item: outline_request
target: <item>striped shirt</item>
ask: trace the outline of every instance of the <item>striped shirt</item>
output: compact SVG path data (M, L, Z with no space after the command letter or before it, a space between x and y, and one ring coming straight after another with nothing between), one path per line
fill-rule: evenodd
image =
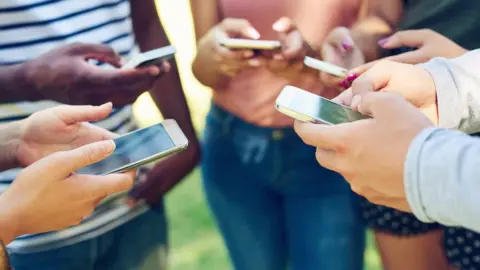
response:
M128 58L139 51L133 33L130 15L130 4L128 0L1 0L0 5L0 65L8 65L17 64L37 57L57 47L75 42L106 44L110 46L123 57ZM111 230L145 212L148 208L142 205L131 210L123 204L123 197L102 205L100 211L98 210L81 224L62 231L37 235L30 235L21 237L12 243L8 247L11 252L24 253L56 248L92 238ZM22 102L7 104L0 104L0 123L22 119L34 112L54 106L59 103L45 100L37 102ZM115 109L108 118L97 123L98 125L120 134L125 133L135 128L136 124L132 116L132 110L131 105ZM0 174L0 189L4 191L20 169L14 169Z

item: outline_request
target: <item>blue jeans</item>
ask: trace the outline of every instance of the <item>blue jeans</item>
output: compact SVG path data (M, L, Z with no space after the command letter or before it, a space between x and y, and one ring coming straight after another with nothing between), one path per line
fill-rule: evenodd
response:
M165 216L163 211L155 211L151 210L143 214L113 230L98 237L72 245L60 248L35 253L21 254L10 254L11 263L15 270L111 270L165 270L167 246L167 229Z
M315 149L305 145L292 129L272 129L256 127L241 120L213 105L207 118L203 152L203 170L204 186L208 202L215 217L226 244L235 269L240 270L280 270L288 268L294 270L355 270L363 268L363 255L365 243L365 231L362 223L357 199L350 190L349 186L341 176L318 165L315 159Z

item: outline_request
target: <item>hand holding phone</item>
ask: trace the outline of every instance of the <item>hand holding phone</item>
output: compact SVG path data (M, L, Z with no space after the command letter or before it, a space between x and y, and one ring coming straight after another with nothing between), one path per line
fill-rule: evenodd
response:
M321 123L332 125L340 124L370 118L370 117L353 110L346 106L339 104L299 88L291 86L286 86L282 91L278 97L275 105L278 111L293 118L304 122Z
M151 65L161 66L165 60L169 60L173 58L177 50L172 46L164 47L145 52L135 56L129 61L124 65L123 64L122 69L132 69L140 67L153 66Z
M99 175L104 175L132 170L156 161L160 159L181 151L186 149L188 145L188 140L179 127L175 120L164 120L163 122L146 128L137 130L114 139L116 147L113 153L108 158L89 166L83 168L77 172Z

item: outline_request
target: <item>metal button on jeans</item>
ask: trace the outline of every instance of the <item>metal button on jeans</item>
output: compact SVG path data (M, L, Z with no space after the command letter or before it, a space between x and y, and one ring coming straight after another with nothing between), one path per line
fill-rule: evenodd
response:
M280 140L284 138L284 134L282 130L276 130L272 132L272 139L275 140Z

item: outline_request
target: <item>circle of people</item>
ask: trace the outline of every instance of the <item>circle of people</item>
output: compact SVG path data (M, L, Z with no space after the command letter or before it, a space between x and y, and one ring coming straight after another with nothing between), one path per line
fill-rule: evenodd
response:
M193 75L213 92L202 144L195 133L175 62L164 61L162 65L120 70L124 58L170 44L158 16L155 1L45 1L33 4L12 0L0 4L0 119L1 153L0 238L5 251L0 260L4 268L27 269L165 269L166 225L162 197L201 162L204 192L236 270L316 269L363 269L365 242L365 225L373 230L385 269L480 269L480 153L480 140L474 135L480 131L480 75L474 69L480 66L480 39L474 32L480 24L479 1L437 0L370 0L276 1L190 0L197 41L197 52L192 64ZM107 158L115 149L114 137L137 128L130 105L147 90L164 116L175 119L191 143L187 150L160 162L149 169L100 176L74 173L79 169ZM275 111L274 102L284 85L294 85L366 114L372 118L336 125L325 125L296 121ZM281 41L281 49L272 53L243 49L230 49L220 44L226 38ZM306 55L349 69L347 78L340 78L303 66ZM106 196L124 193L101 212L97 206ZM93 250L91 245L105 245L105 251Z

